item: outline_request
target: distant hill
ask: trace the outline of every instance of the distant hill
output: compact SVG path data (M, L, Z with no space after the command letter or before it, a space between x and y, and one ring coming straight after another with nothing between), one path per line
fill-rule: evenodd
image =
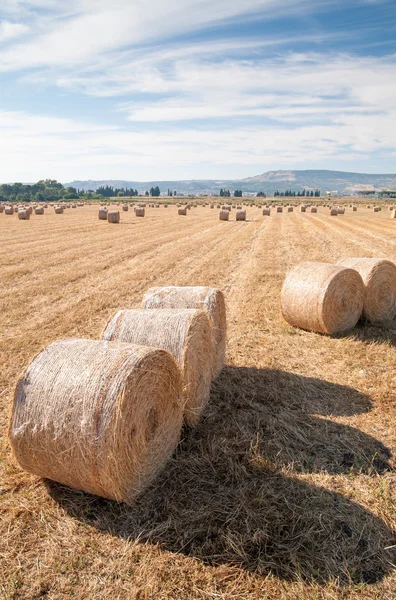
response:
M158 185L163 193L169 188L180 193L191 194L218 193L221 187L232 190L240 189L244 192L255 192L262 191L268 194L273 194L276 190L283 191L287 189L298 191L304 189L319 189L323 192L336 190L343 194L351 194L365 190L396 190L396 174L370 174L325 170L280 170L276 171L269 171L256 176L237 180L205 180L151 181L146 182L117 180L101 180L75 181L63 184L85 190L94 190L103 185L107 185L117 188L133 188L142 192Z

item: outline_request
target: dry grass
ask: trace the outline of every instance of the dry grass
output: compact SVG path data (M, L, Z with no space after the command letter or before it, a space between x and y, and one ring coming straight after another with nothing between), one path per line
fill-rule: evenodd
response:
M263 219L260 209L249 208L249 222L223 224L209 207L192 209L188 220L179 220L176 207L147 209L146 219L136 219L132 210L124 214L117 228L98 220L96 206L56 214L50 209L42 216L26 222L0 214L0 264L3 284L0 290L0 427L0 514L0 598L179 599L345 599L394 600L396 584L394 565L395 523L395 393L396 323L388 328L358 325L348 336L332 338L291 328L280 317L279 296L285 273L302 260L336 262L345 256L396 257L395 230L387 211L349 210L334 220L324 207L315 214L286 211ZM121 307L137 308L147 287L173 284L217 286L225 290L228 307L229 339L227 365L212 387L211 400L197 429L185 431L181 445L165 472L133 508L49 483L20 471L11 457L6 433L14 386L21 370L42 347L60 337L99 337L108 318Z

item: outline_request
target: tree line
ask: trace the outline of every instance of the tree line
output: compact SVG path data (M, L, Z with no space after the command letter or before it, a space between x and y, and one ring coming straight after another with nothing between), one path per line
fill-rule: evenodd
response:
M315 191L313 190L307 190L303 189L302 191L298 191L298 192L291 190L287 190L283 192L276 191L274 194L274 197L320 197L321 195L321 191L317 189Z

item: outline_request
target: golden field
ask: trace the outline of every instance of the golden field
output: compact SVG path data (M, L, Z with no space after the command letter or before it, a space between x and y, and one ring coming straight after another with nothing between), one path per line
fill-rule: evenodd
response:
M57 216L52 208L26 222L0 213L0 361L0 599L137 599L314 600L347 599L394 600L396 596L395 554L396 502L396 322L391 329L360 324L347 335L333 338L296 329L285 324L279 310L280 291L286 272L302 260L333 262L348 256L384 257L396 261L396 224L386 209L376 214L362 206L333 218L324 207L317 214L288 212L263 217L260 208L247 208L247 221L219 221L218 210L200 206L179 217L175 206L146 209L146 218L136 218L132 210L121 212L121 224L111 225L97 218L98 206L84 206ZM99 338L109 318L120 308L138 308L145 290L152 285L200 285L220 287L226 294L228 322L227 365L212 386L211 400L197 429L183 431L182 443L162 475L132 508L38 479L22 471L12 457L6 433L15 385L22 371L42 348L56 339L67 337Z

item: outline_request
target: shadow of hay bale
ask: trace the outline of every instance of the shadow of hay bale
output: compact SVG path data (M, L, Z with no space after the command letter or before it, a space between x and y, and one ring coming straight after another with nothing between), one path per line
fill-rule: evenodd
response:
M396 321L393 321L389 326L381 325L374 325L368 322L360 322L350 333L348 337L351 337L355 341L371 344L372 342L387 345L391 347L396 347Z
M265 369L226 367L213 385L210 403L197 429L186 431L183 441L165 471L132 507L97 498L51 482L47 483L50 493L71 515L96 528L124 538L159 544L166 550L195 557L208 564L231 564L258 574L272 573L285 580L299 579L322 582L335 578L341 583L372 583L380 580L390 569L391 551L384 549L396 542L387 525L361 506L338 494L289 476L293 472L316 472L324 470L334 473L357 471L376 472L372 452L381 456L381 470L388 468L389 451L375 439L347 427L312 417L309 413L342 415L366 412L372 407L369 399L352 389L323 381ZM346 449L353 454L353 458L344 456Z

